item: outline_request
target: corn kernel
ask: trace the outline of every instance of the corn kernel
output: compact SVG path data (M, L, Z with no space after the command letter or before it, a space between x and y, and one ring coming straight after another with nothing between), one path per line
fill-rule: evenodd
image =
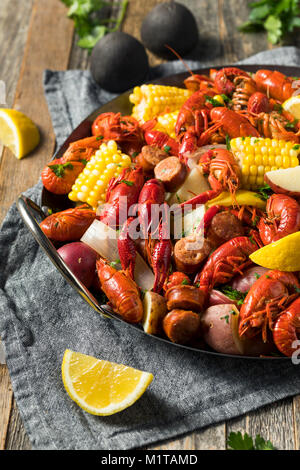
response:
M118 149L115 141L109 141L107 144L103 143L90 160L84 169L77 178L68 197L73 201L79 201L86 202L94 208L97 208L99 202L104 202L106 199L106 190L110 181L113 176L118 176L122 169L130 166L131 160L129 156L121 153ZM118 162L122 162L122 164L116 163Z

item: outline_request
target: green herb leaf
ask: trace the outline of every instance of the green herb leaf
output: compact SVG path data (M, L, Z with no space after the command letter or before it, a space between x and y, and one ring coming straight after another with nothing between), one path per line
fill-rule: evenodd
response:
M183 285L189 285L189 281L186 279L185 279L180 283Z
M268 200L269 198L273 193L272 189L271 188L268 184L266 184L260 188L258 193L257 194L258 197L263 200Z
M226 316L220 317L220 319L224 319L228 325L229 323L229 315L224 315Z
M253 440L246 432L243 437L240 431L236 433L232 432L229 435L227 443L228 447L233 450L254 450L254 447Z
M171 148L169 145L165 145L163 148L164 151L168 154L170 152Z
M294 28L300 27L300 22L299 13L300 15L299 2L296 0L260 0L262 1L253 2L249 4L250 11L248 21L243 24L239 29L242 32L254 33L265 30L268 34L268 41L275 45L289 33L293 32Z
M133 186L134 184L134 182L126 180L121 180L121 183L124 183L128 186Z
M228 151L232 150L231 149L230 138L228 134L226 134L226 146Z
M61 0L65 5L69 7L68 15L74 22L75 30L79 38L78 45L82 48L88 49L90 52L97 42L108 32L117 31L120 27L125 15L128 4L128 0L124 0L119 3L121 7L118 18L101 18L101 9L111 3L103 0ZM107 27L111 22L114 26L111 28Z
M219 101L207 95L205 95L205 97L206 101L213 105L215 107L224 107L224 105L219 102Z
M238 305L244 304L243 303L243 302L247 294L247 292L244 293L238 290L234 289L229 285L224 285L222 286L221 286L217 289L219 290L229 298L232 300L236 300Z
M61 178L64 176L66 168L73 169L73 165L69 162L62 164L58 164L48 165L49 168L54 172L57 177Z

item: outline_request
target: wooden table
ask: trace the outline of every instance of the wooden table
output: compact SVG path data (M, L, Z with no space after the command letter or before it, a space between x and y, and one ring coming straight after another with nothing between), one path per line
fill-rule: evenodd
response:
M42 88L42 73L45 68L60 70L79 68L86 69L89 65L89 55L75 45L77 41L73 28L73 23L66 16L67 8L58 0L1 0L0 11L0 79L6 82L7 105L23 111L37 123L41 131L42 141L39 147L30 156L18 162L7 149L0 149L1 158L0 185L0 215L1 221L19 193L34 185L38 179L42 168L53 154L55 139L50 118ZM197 50L202 60L211 60L214 65L233 63L257 52L270 48L265 35L239 35L236 27L246 20L248 12L248 0L182 0L194 12L198 22L201 39L201 45ZM300 397L287 399L237 419L211 427L153 448L158 449L226 449L227 436L232 431L245 431L254 436L259 433L280 449L300 449ZM31 449L31 445L24 428L14 398L8 371L6 366L0 366L0 449ZM125 20L122 26L123 30L138 37L142 18L160 0L130 0ZM149 54L151 66L160 63L160 59ZM298 34L298 40L291 38L291 44L299 45L300 39Z

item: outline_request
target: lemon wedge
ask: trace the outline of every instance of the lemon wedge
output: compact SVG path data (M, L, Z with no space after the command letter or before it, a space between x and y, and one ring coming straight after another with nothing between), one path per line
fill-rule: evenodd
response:
M21 112L13 109L0 108L0 139L4 145L10 149L19 160L32 151L38 144L40 140L39 132L36 126L31 119Z
M250 259L255 263L266 268L292 272L300 270L300 232L296 232L268 245L265 246L254 252L250 255Z
M62 365L62 377L65 389L72 400L73 400L83 409L89 413L96 415L111 415L123 410L137 401L142 395L153 379L153 375L127 366L106 361L100 359L67 349L64 354Z
M300 119L300 95L296 95L298 96L293 96L284 102L282 106L284 110L291 113L295 118L296 119Z
M245 190L238 190L235 195L236 201L238 205L246 205L264 209L267 203L261 199L257 193L251 191ZM233 205L231 193L227 192L222 192L219 196L213 199L209 200L206 204L207 208L215 205L220 205L228 207Z

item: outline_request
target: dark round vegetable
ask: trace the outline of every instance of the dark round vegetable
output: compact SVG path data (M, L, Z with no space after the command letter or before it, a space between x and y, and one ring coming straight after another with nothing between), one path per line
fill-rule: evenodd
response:
M122 92L139 84L148 79L149 69L148 58L144 46L136 39L130 35L122 32L114 32L108 34L98 41L91 54L91 73L96 82L104 89L113 92Z
M87 245L82 242L73 242L63 246L57 250L59 254L76 277L88 288L90 287L94 280L97 254L94 250Z
M198 28L194 17L190 10L183 5L175 2L166 2L159 4L153 8L143 21L141 29L141 36L143 44L151 51L157 55L166 59L171 58L175 59L175 55L170 50L165 47L166 44L170 46L179 54L183 56L195 47L198 41Z

